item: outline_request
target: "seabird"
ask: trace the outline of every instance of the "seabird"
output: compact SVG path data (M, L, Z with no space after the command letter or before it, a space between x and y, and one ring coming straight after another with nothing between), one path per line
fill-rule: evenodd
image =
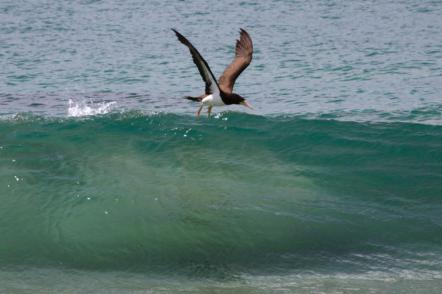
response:
M252 60L253 48L253 44L249 35L244 29L240 29L240 38L236 41L235 56L232 62L227 67L217 81L208 64L194 46L182 35L174 29L172 29L175 33L179 41L188 47L194 62L196 65L205 84L205 92L203 95L196 97L187 96L186 98L193 101L197 101L201 103L196 115L199 116L204 106L208 106L208 116L210 116L213 106L221 106L235 104L240 104L252 109L252 106L241 96L233 92L233 87L236 80L242 71L246 69Z

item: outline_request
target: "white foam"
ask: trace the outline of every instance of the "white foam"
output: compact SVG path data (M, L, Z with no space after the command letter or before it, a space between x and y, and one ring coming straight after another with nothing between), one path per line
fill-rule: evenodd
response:
M68 114L69 117L74 117L89 116L109 113L112 109L112 106L117 103L115 101L109 102L91 103L87 103L83 101L78 102L71 99L69 99Z

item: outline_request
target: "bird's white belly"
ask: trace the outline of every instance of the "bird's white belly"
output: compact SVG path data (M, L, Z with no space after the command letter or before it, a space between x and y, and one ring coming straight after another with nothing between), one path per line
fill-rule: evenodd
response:
M206 106L223 106L225 105L218 93L209 95L202 99L202 104Z

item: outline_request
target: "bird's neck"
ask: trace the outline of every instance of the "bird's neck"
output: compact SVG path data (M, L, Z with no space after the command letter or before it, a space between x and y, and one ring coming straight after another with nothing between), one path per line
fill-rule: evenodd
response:
M227 93L221 90L220 91L220 96L223 102L227 105L234 104L238 104L239 102L237 98L237 95L233 93Z

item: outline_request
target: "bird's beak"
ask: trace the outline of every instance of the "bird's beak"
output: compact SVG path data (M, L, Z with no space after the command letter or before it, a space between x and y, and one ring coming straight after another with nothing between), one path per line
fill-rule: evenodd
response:
M245 100L241 102L240 103L240 104L253 110L255 109Z

